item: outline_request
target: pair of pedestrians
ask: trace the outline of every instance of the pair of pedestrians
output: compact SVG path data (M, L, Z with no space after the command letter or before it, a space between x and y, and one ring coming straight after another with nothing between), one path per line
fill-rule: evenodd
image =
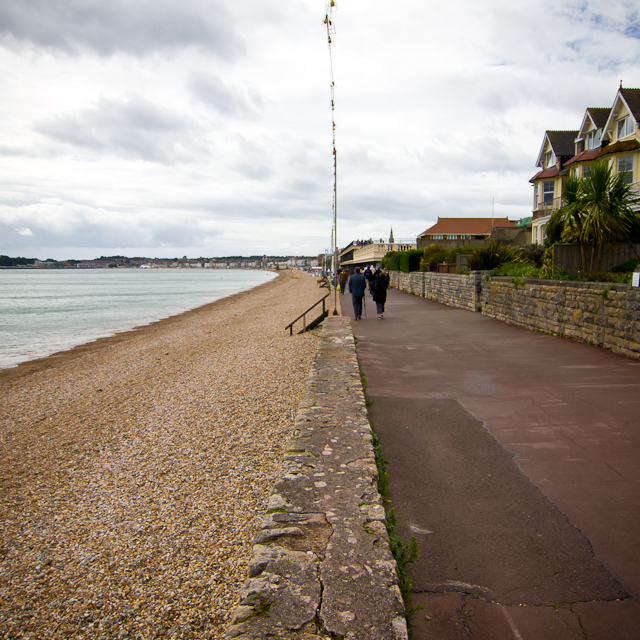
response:
M361 320L363 308L363 301L367 286L367 280L357 267L355 272L349 279L348 287L351 294L354 311L355 320ZM369 286L376 304L378 319L383 319L384 307L386 300L386 294L389 282L389 276L378 269L370 281Z

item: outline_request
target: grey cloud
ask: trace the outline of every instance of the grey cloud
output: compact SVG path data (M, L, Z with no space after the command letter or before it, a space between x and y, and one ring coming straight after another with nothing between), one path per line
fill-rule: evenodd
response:
M222 2L215 0L182 0L179 4L168 0L67 0L4 0L0 5L0 34L5 37L34 44L39 47L73 53L81 49L88 49L105 56L120 52L143 55L159 50L196 46L202 47L224 59L234 59L243 50L242 43Z
M179 114L158 106L142 98L134 96L122 101L103 99L93 108L74 114L61 115L40 123L35 127L38 132L56 141L98 153L106 152L169 165L189 158L198 145L194 131L194 125Z
M193 97L204 104L213 108L223 115L244 116L254 115L263 108L263 102L258 92L245 91L226 85L220 78L213 74L193 73L188 80L188 89Z
M203 246L222 233L220 229L208 227L204 230L197 219L187 216L176 215L169 219L142 220L114 213L114 221L96 220L95 210L85 207L83 211L73 210L65 210L70 222L63 226L52 225L49 219L25 212L20 217L20 222L11 223L0 220L0 235L3 239L3 251L8 251L16 255L37 255L41 257L42 251L48 251L53 247L66 247L70 249L88 247L97 248L122 247L147 247L150 251L162 247Z

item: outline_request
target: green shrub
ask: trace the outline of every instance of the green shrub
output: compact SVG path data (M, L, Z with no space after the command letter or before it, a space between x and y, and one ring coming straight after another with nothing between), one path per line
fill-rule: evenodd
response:
M614 273L633 272L636 267L640 264L640 260L634 259L630 259L625 262L614 267L613 270Z
M511 262L522 262L519 251L515 247L503 245L500 241L492 241L486 246L473 249L469 255L467 264L469 269L474 270L490 270L495 269L503 264Z
M527 261L533 263L536 267L541 268L543 264L544 247L540 245L534 244L527 244L520 247L519 251L522 258Z
M502 265L496 269L495 274L497 276L505 276L523 278L543 278L543 270L530 263L526 262L516 263L511 262Z
M469 247L456 247L451 249L447 249L438 244L428 246L423 251L424 254L420 264L420 271L437 271L437 265L443 263L452 263L456 262L457 255L468 254L473 250Z
M390 271L400 271L400 258L402 252L396 251L389 251L385 256L381 262L381 267Z
M423 250L412 249L412 250L400 252L400 262L399 260L400 271L407 273L420 270L420 262L423 255Z

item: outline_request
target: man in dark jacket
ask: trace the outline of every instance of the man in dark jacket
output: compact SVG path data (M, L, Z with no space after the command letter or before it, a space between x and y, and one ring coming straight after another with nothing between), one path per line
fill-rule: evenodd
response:
M356 267L355 272L349 279L348 284L348 289L352 296L352 301L354 310L355 320L360 320L362 316L362 306L367 284L366 278L360 273L360 269Z

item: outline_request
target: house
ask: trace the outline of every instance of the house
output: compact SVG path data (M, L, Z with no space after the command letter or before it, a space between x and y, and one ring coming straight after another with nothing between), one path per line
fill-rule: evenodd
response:
M442 246L448 249L463 246L475 247L484 246L498 229L514 229L518 232L518 225L506 218L444 218L438 217L437 223L420 234L417 239L417 248L422 249L435 244Z
M554 211L562 207L562 179L570 173L582 178L588 175L589 164L595 160L607 159L614 172L624 173L636 191L640 193L640 136L638 130L640 119L640 89L626 89L620 86L611 108L587 108L580 129L576 131L546 131L536 165L541 170L529 180L534 188L532 234L534 243L543 244L546 238L545 227ZM570 139L573 134L572 145Z

